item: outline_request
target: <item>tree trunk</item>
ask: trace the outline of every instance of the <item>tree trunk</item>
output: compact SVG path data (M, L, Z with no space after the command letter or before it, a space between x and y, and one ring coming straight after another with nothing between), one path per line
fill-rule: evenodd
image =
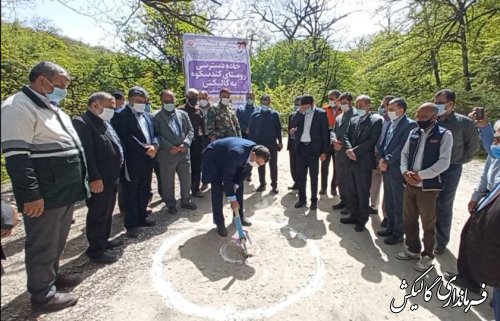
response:
M461 48L462 54L463 73L464 81L464 91L471 91L472 89L471 81L471 77L469 69L469 59L468 54L467 37L466 30L467 28L464 16L465 14L465 9L462 7L458 13L457 11L457 20L459 23L460 32L459 30L459 40Z
M434 49L432 49L430 53L430 56L432 67L433 72L436 83L436 86L438 90L442 88L442 84L440 76L439 64L437 58L437 51Z

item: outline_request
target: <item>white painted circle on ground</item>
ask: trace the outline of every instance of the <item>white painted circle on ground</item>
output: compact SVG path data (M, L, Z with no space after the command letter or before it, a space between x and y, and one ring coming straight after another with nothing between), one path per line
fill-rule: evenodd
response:
M287 226L279 226L283 229L287 229L298 238L304 241L315 264L315 270L310 273L306 285L301 288L296 292L288 295L271 306L255 309L244 309L220 308L204 305L199 305L187 299L180 293L175 290L170 281L163 278L163 266L162 258L174 245L195 231L196 230L187 230L171 237L167 238L153 257L153 261L151 273L154 288L158 291L168 305L187 315L218 320L249 320L265 318L269 317L304 298L309 296L321 287L325 273L324 265L319 249L314 242L309 240L302 234ZM269 225L276 226L277 224L273 222L260 222Z

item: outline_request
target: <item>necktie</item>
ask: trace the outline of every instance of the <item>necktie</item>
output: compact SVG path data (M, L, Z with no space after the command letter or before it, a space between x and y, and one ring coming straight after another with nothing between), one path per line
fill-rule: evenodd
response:
M387 149L388 146L392 138L394 130L395 125L394 121L393 123L391 123L390 127L389 127L385 143L384 148L384 150Z
M175 134L178 136L180 136L180 131L181 133L180 126L180 125L177 118L175 114L173 114L171 120L172 124L173 122L173 126L175 129Z
M112 139L114 143L118 148L120 153L120 156L121 164L123 164L124 158L123 148L121 144L121 142L114 129L110 124L109 122L105 121L104 122L107 128L111 135Z

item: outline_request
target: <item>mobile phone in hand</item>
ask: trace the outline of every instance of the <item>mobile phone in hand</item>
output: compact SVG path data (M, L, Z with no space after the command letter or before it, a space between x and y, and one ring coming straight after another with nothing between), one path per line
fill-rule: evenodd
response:
M483 107L478 107L476 110L475 119L478 120L483 120L484 118L484 112L485 108Z

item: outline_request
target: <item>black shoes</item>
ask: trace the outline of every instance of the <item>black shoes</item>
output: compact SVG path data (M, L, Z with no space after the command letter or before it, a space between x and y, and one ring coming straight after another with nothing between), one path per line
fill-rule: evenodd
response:
M149 218L145 218L143 222L140 226L145 227L151 227L156 225L156 222L153 220Z
M58 289L61 288L67 288L74 287L81 283L84 280L77 274L57 274L55 283L54 284Z
M300 201L299 199L299 201L295 203L294 207L297 208L301 208L305 206L306 204L306 202L304 201Z
M325 189L321 189L319 192L319 195L326 195L326 190Z
M318 201L311 201L310 210L317 210L318 207L317 202Z
M365 230L365 226L366 225L362 224L357 223L355 226L354 230L357 232L363 232Z
M340 222L343 224L357 224L358 222L358 220L354 217L348 216L350 217L340 218Z
M266 190L266 184L262 184L254 191L258 192L262 192Z
M392 235L392 230L388 228L387 228L380 230L376 232L377 234L378 235L384 237L388 237Z
M36 302L31 299L31 303L34 309L38 311L45 311L49 312L61 310L74 305L78 302L79 296L75 294L71 293L64 293L56 292L55 295L45 302Z
M337 204L332 206L333 209L336 210L340 210L345 208L345 203L341 201L341 202Z
M204 191L208 189L208 184L202 184L200 188L200 191Z
M278 194L279 192L278 188L277 187L273 187L271 191L273 194Z
M252 226L252 224L249 220L244 217L239 219L241 220L241 222L243 226Z
M331 189L331 191L330 191L332 196L337 196L338 194L337 195L337 190L335 189Z
M127 231L125 235L130 238L138 238L139 234L139 228L130 228L132 229L127 229Z
M202 192L198 190L199 191L196 191L192 192L192 196L196 198L203 198L204 196Z
M176 206L171 206L173 207L168 207L168 213L172 215L176 215L178 212L178 210Z
M250 174L246 179L247 182L251 182L252 180L252 178Z
M436 255L441 255L445 253L446 249L446 247L436 247L433 249L433 253Z
M349 210L348 210L344 208L345 209L343 209L339 212L343 215L345 215L350 214Z
M298 189L298 185L297 184L293 184L295 185L288 187L289 190L297 190Z
M385 228L389 227L388 226L387 218L384 217L381 223L381 227Z
M123 241L119 239L114 239L110 241L109 240L106 246L106 249L112 249L120 246L123 245Z
M193 201L189 201L185 203L183 203L181 204L181 208L183 208L191 210L195 210L197 209L197 205L192 202Z
M458 286L463 288L467 288L468 290L473 292L477 294L480 294L481 290L481 288L479 284L474 284L475 282L471 280L468 280L460 275L449 272L444 272L443 275L445 280L449 281L450 280L455 276L456 276L456 278L453 283L454 284Z
M404 238L403 237L399 238L396 238L392 236L390 236L384 239L384 243L388 245L395 245L403 242L404 240Z
M110 264L114 263L119 260L118 256L111 253L105 252L102 253L98 255L88 255L90 260L94 263L101 264Z
M220 224L222 225L217 225L216 229L218 234L223 237L227 237L228 235L228 233L226 227L225 228L224 224Z
M378 214L378 209L376 209L370 206L368 210L368 212L370 215L374 215Z

